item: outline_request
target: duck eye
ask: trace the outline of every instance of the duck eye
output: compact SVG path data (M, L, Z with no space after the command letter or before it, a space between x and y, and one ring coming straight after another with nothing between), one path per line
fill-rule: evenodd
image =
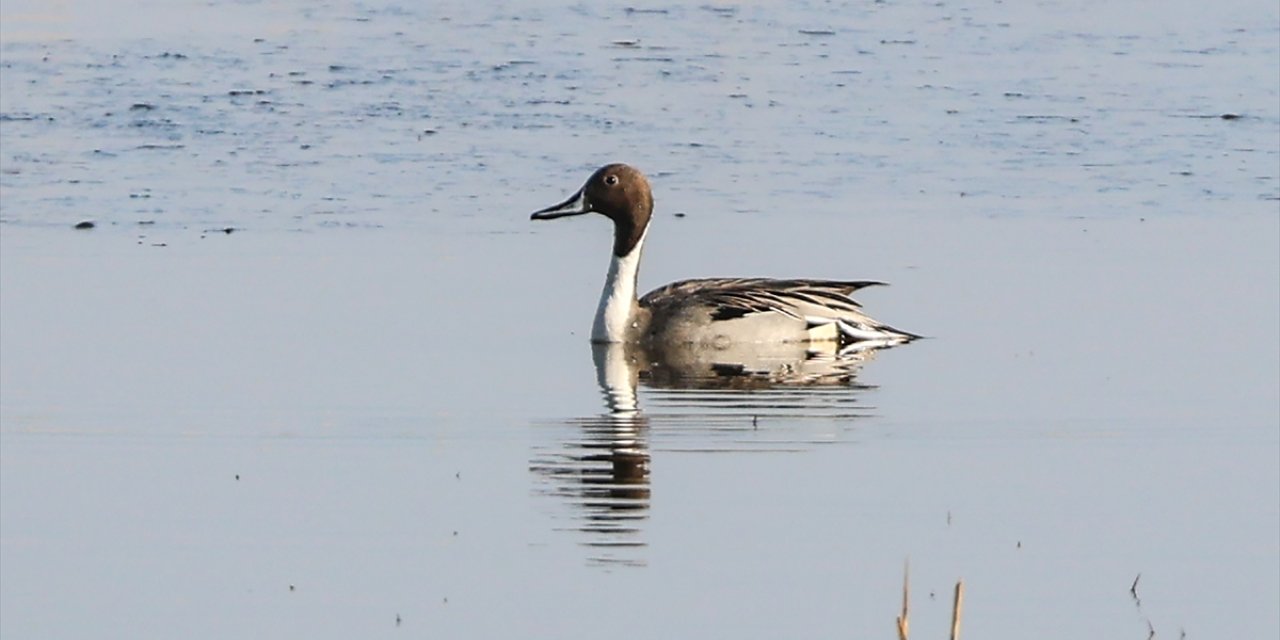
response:
M619 181L618 177L615 175L609 174L604 179L605 184L612 186L612 185L616 185Z

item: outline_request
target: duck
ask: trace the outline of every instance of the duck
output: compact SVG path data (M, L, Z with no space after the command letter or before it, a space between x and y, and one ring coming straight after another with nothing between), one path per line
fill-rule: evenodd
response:
M614 225L613 245L609 266L591 332L592 344L631 344L668 349L686 347L725 349L774 344L832 344L844 352L897 346L922 337L870 318L850 295L862 289L885 284L881 281L712 277L676 281L637 298L637 283L642 252L653 217L654 199L649 180L639 169L624 163L611 163L597 169L577 191L562 202L533 212L530 220L544 221L595 213L610 219Z

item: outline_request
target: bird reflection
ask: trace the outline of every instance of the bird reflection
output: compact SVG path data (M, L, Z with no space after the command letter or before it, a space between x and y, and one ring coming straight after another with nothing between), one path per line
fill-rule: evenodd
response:
M834 342L813 343L734 344L721 348L666 347L641 351L639 347L629 347L635 351L631 359L636 365L647 386L658 388L713 389L746 389L751 390L816 386L855 386L854 379L859 368L875 356L877 349L852 346L841 349Z
M595 345L592 354L607 413L565 421L573 430L573 437L558 443L556 450L541 452L531 463L532 470L551 480L549 492L566 499L575 507L575 529L589 535L586 545L594 549L590 561L602 564L643 564L642 559L628 555L627 551L644 546L639 523L647 518L650 497L649 478L648 419L639 409L636 390L638 369L627 358L622 345Z
M664 451L798 451L841 439L854 420L867 414L859 396L867 387L856 382L857 370L875 356L876 349L853 350L791 344L663 351L622 344L592 345L592 354L605 413L553 423L570 429L536 452L530 468L546 481L541 489L571 504L572 530L584 535L590 562L605 565L644 565L644 525L650 507L650 439L655 429L664 436ZM655 410L642 412L637 388L643 387Z

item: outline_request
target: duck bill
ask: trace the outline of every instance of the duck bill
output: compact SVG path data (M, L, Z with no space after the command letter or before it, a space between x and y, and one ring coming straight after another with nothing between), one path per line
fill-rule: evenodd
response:
M531 216L530 220L549 220L563 217L579 215L589 213L591 209L585 195L585 189L582 189L563 202L535 212Z

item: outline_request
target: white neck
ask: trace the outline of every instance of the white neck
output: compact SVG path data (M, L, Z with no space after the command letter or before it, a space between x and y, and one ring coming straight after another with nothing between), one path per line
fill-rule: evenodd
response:
M624 342L637 304L636 290L638 270L644 239L643 235L627 255L621 257L611 254L611 262L593 326L591 342L600 343L613 343Z

